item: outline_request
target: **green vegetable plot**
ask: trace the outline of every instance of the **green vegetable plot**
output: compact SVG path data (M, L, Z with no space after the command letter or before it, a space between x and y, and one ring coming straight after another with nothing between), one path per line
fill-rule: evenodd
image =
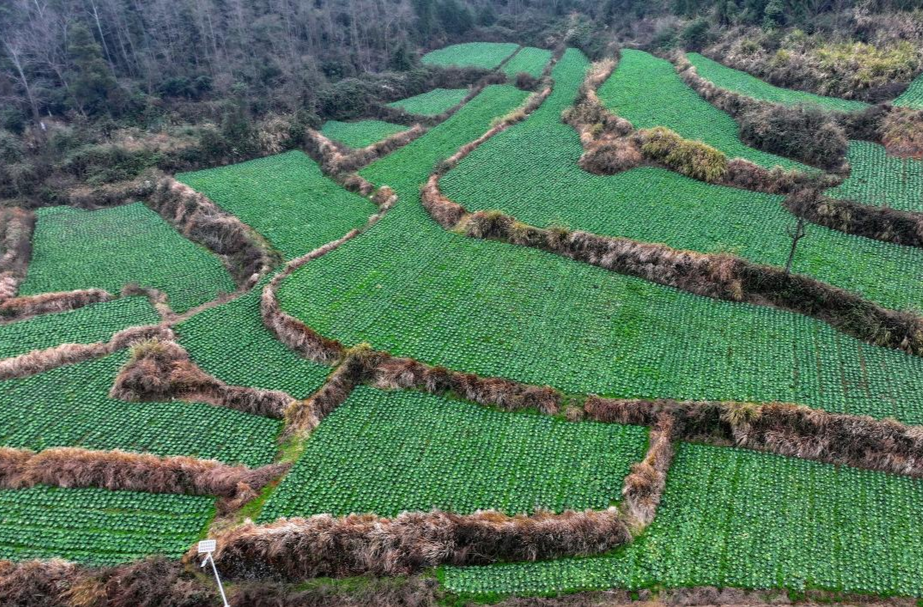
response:
M805 104L813 104L829 110L835 110L847 112L860 111L870 106L863 102L823 96L801 91L776 87L745 72L731 68L697 53L688 53L687 58L696 68L699 75L717 86L755 99L788 105Z
M276 249L289 259L297 257L340 237L355 228L362 226L377 209L372 202L345 190L322 174L319 166L300 150L234 165L178 175L177 179L202 193L266 237Z
M643 458L647 439L647 428L587 422L573 423L551 417L495 411L476 404L414 392L384 392L360 386L347 401L326 418L309 440L306 451L267 504L260 518L267 523L283 516L304 516L322 513L345 514L371 512L390 517L404 511L428 511L434 508L464 514L491 507L510 514L531 513L539 506L559 512L568 509L604 509L619 499L623 482L631 464Z
M812 170L800 163L746 146L739 139L738 126L731 116L712 106L683 82L671 63L644 52L630 49L622 49L620 62L613 74L599 89L599 96L609 109L632 122L639 129L663 126L675 131L685 138L702 141L725 153L730 158L743 158L767 168L778 165L786 169Z
M233 292L236 286L217 257L204 248L184 238L158 215L140 203L92 211L86 211L70 207L53 207L37 209L37 228L33 236L33 253L26 279L20 287L19 295L92 288L102 288L116 295L125 284L133 283L166 291L172 310L180 312L213 299L223 292Z
M0 559L18 560L61 558L92 566L107 566L130 562L155 553L178 560L203 531L214 513L213 498L209 497L117 491L90 488L68 489L53 487L37 486L29 489L0 490Z
M827 191L827 195L836 198L848 199L865 204L876 206L884 206L906 211L923 212L923 160L900 158L888 155L884 147L874 143L862 141L851 141L847 153L847 158L852 168L850 176L839 186Z
M914 109L923 109L923 73L913 80L907 90L894 101L894 106L907 107Z
M319 389L332 369L309 361L299 356L284 345L264 326L260 314L260 299L266 280L243 297L202 312L177 326L176 331L182 344L195 362L207 372L230 384L283 391L297 398L304 398Z
M471 210L499 209L524 222L540 226L561 225L598 234L620 236L708 253L730 252L757 263L784 267L792 245L788 233L797 219L782 206L783 197L706 184L660 168L641 168L606 177L584 172L577 163L582 151L576 132L556 119L554 112L542 110L479 147L441 180L444 193ZM793 270L859 294L888 308L923 310L923 250L854 236L813 224L807 224L807 236L799 242Z
M101 450L118 449L167 455L187 455L255 466L269 464L276 450L275 439L282 425L279 421L212 406L178 401L159 403L126 402L109 398L108 393L119 369L127 360L127 352L120 352L106 357L53 369L31 377L0 382L0 445L37 450L58 446L75 446Z
M711 447L683 443L668 476L666 492L652 526L635 543L603 557L467 568L445 568L445 584L451 591L469 593L540 593L589 589L704 586L757 588L780 587L799 591L808 588L916 596L923 594L923 484L920 480L723 447Z
M48 348L65 343L91 343L109 340L114 333L131 326L157 324L161 319L145 297L128 297L92 305L67 312L43 315L14 323L0 326L0 359L17 356L35 350Z
M445 67L452 66L492 69L498 67L500 63L512 54L519 46L513 43L472 42L453 45L432 51L422 57L422 63L432 65Z
M532 47L524 47L503 67L503 72L512 77L523 72L532 76L538 78L552 57L553 53L549 50Z
M428 92L391 103L387 106L402 109L408 113L426 116L434 116L446 111L462 102L468 93L468 89L449 89L437 88Z
M401 198L396 207L369 231L295 272L280 286L281 305L324 335L353 345L366 341L378 349L488 376L503 376L534 384L549 384L572 393L724 400L789 401L835 411L895 417L909 423L923 423L923 359L854 340L811 318L770 308L711 300L614 273L537 250L459 236L441 229L422 209L417 192L438 159L487 130L492 116L506 114L518 99L503 88L489 88L444 124L362 171L369 180L394 186ZM580 81L587 62L579 52L569 50L554 69L555 82ZM567 88L561 85L546 103L551 113Z
M327 137L352 148L362 148L382 140L397 133L404 131L407 127L377 120L365 120L354 122L343 122L331 120L324 123L321 133Z

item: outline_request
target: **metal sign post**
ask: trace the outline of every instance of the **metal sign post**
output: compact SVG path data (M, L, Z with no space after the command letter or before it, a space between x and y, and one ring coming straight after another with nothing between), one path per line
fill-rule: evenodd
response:
M204 568L207 562L211 562L212 567L221 596L223 603L223 607L230 607L225 594L213 557L213 553L216 549L216 540L204 540L199 542L198 547L198 554L207 554L200 566Z

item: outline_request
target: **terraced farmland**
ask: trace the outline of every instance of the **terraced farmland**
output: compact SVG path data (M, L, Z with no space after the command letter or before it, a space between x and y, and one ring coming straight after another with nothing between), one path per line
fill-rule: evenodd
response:
M766 168L777 166L788 169L810 170L794 161L748 147L741 142L738 135L738 126L731 116L712 106L683 82L670 62L641 51L624 48L617 69L599 90L600 97L609 109L632 122L636 128L668 127L688 139L701 141L723 152L730 158L744 158Z
M540 595L552 606L593 602L570 593L614 589L657 602L837 600L923 596L923 368L923 258L920 249L863 236L841 215L841 232L807 221L791 269L823 283L803 283L784 273L797 220L780 196L709 184L654 165L599 176L582 168L595 149L631 155L633 143L587 94L577 112L566 112L598 72L581 51L568 47L553 66L548 97L496 82L523 72L539 77L554 53L547 49L478 41L429 52L423 63L498 70L469 89L438 90L390 104L417 115L438 116L475 90L482 91L422 135L351 173L330 175L331 157L316 162L299 150L177 176L231 216L216 219L203 197L185 196L158 208L182 233L139 202L97 211L39 207L32 254L0 225L0 280L8 295L27 266L20 292L0 300L0 380L0 604L11 601L9 580L52 580L40 589L69 607L148 589L168 607L207 603L216 592L185 555L199 538L216 539L215 565L229 583L230 601L319 602L342 595L357 604L410 593L418 605L525 604ZM804 168L797 163L743 146L735 122L687 88L668 61L623 48L618 66L598 91L603 104L641 129L663 125L765 167ZM849 179L825 194L883 209L848 208L863 222L913 231L912 220L889 209L919 211L920 162L887 156L881 144L851 142ZM692 53L702 77L756 98L848 110L855 104L778 89ZM103 287L116 294L128 281L165 290L176 315L134 295L60 312L80 300L34 296L52 290ZM324 133L346 145L360 148L404 127L363 119L326 123ZM238 292L217 256L183 236L192 234L213 249L236 249L227 264L266 260L267 270ZM370 185L394 189L374 202L343 187L373 191ZM117 331L148 325L102 347ZM154 555L165 557L132 567L121 566Z
M178 559L205 529L214 512L213 498L184 495L164 495L125 491L109 491L91 488L71 489L38 486L30 489L0 490L0 559L18 560L52 558L62 558L93 566L114 565L139 559L156 554Z
M302 152L294 151L231 166L178 175L180 181L203 193L223 208L254 228L287 258L297 257L362 225L376 209L371 202L344 190L322 174L318 165Z
M543 70L552 58L552 52L548 50L531 47L525 47L520 50L511 60L504 65L503 70L507 75L515 77L518 73L526 73L536 78L540 76Z
M468 89L449 89L437 88L425 93L390 103L390 107L402 109L409 113L426 116L434 116L446 111L462 102L468 93Z
M169 302L174 311L181 312L215 298L218 294L234 292L236 286L218 258L203 248L185 239L156 214L140 203L86 212L70 207L50 207L37 210L38 222L33 241L34 250L26 279L20 288L20 296L49 292L101 288L116 294L126 285L133 283L162 290L169 296Z
M706 586L755 588L782 587L797 591L814 588L863 593L889 592L913 596L923 592L923 544L919 537L923 485L918 480L733 449L683 444L672 467L658 517L643 538L604 557L445 570L444 579L448 589L470 593L541 593L615 587L637 589L664 583L667 587Z
M850 176L839 186L826 192L830 197L847 199L873 206L888 207L904 211L923 212L923 161L911 158L900 158L888 155L884 147L875 143L851 140L847 155L851 168Z
M268 501L260 519L269 523L280 517L332 513L338 515L367 512L393 517L403 511L428 511L432 508L465 514L490 507L510 514L531 513L538 507L560 512L566 509L604 509L619 500L622 482L632 463L641 460L646 442L645 428L593 423L573 423L548 417L495 411L476 405L413 392L388 393L361 387L322 424L294 469Z
M110 398L108 394L119 368L127 359L126 353L117 353L105 357L60 367L29 377L0 381L0 445L35 450L61 446L74 446L102 450L118 449L164 455L189 455L257 466L271 462L276 449L275 440L280 428L278 421L212 406L178 401L131 403Z
M382 140L391 135L404 131L407 127L376 120L366 120L351 122L343 122L332 120L326 122L321 130L322 134L351 148L362 148Z
M518 49L518 45L510 43L473 42L469 43L457 44L429 52L423 56L422 63L429 65L446 67L450 66L469 67L475 67L487 69L492 69L497 67Z
M796 90L780 88L765 82L745 72L731 68L698 53L688 53L687 58L696 68L699 75L719 87L736 92L755 99L788 105L811 104L827 109L847 112L858 111L868 107L867 103L818 95Z
M158 324L160 318L147 299L142 297L127 297L118 300L90 305L73 311L44 315L10 324L0 325L0 359L17 356L31 351L49 348L65 343L90 343L108 341L114 333L131 326Z

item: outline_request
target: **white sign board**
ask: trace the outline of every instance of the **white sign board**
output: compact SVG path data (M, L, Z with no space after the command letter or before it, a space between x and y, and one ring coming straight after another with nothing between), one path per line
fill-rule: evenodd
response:
M198 543L198 553L200 554L214 552L216 549L216 540L203 540Z

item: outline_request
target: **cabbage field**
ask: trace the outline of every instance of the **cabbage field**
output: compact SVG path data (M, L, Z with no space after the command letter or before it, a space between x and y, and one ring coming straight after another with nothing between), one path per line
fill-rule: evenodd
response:
M64 488L37 486L29 489L0 490L0 558L13 560L61 558L93 566L113 565L140 559L152 554L159 554L178 559L204 530L214 513L213 498L196 496L159 494L86 488Z
M411 114L426 116L434 116L446 111L462 102L468 93L468 89L451 89L437 88L425 93L393 102L387 105L391 107L401 109Z
M300 150L229 166L178 175L178 180L203 193L222 208L236 216L268 240L271 245L288 259L300 256L364 224L376 208L370 201L344 190L333 181L322 174L319 166Z
M229 293L235 290L234 282L217 257L204 248L184 238L152 210L140 203L128 205L91 211L86 211L70 207L49 207L36 210L38 221L33 240L33 253L26 279L20 287L20 295L32 295L48 292L100 288L117 295L125 284L133 283L162 290L168 295L171 308L178 313L213 299L222 292Z
M780 196L709 184L658 166L645 165L604 177L582 169L581 156L596 143L563 120L592 66L584 51L471 41L428 52L415 76L443 66L475 66L497 72L467 88L433 90L388 104L428 119L425 134L358 169L359 177L394 190L396 203L382 211L300 150L178 174L177 178L250 227L272 258L269 272L238 292L220 259L139 202L90 211L67 207L40 207L20 299L0 305L0 389L0 447L38 451L62 447L196 458L255 468L274 464L253 493L228 470L209 471L212 487L232 477L231 488L211 496L187 478L197 466L183 462L183 472L142 472L149 481L172 481L175 494L74 487L62 468L48 473L61 485L16 486L14 453L0 451L0 598L9 561L61 558L86 566L119 565L157 554L176 561L200 538L219 538L252 520L217 566L247 569L248 583L287 579L298 592L371 592L409 587L435 593L418 603L465 606L618 588L665 601L676 588L775 589L792 599L851 600L844 592L923 599L923 495L918 438L923 421L923 336L911 334L923 313L923 251L806 222L791 269L860 298L860 303L831 289L774 293L803 303L804 314L789 312L742 292L770 274L754 270L738 286L740 303L672 287L569 258L558 247L520 246L461 226L446 230L423 205L421 189L437 171L440 194L480 215L482 229L494 210L520 221L511 228L524 243L525 224L550 229L552 240L572 229L785 268L797 220ZM792 160L749 148L739 140L737 123L686 86L669 61L626 47L598 95L607 108L642 128L663 126L764 167L807 168ZM824 195L883 209L868 222L891 220L890 209L923 212L923 162L891 156L876 142L851 141L848 152L851 174ZM145 360L130 369L145 389L175 387L192 396L139 403L113 398L110 391L133 353L129 342L70 359L7 359L64 344L107 342L124 328L156 324L172 345L144 344ZM811 103L825 110L859 110L865 105L776 87L692 52L700 76L743 95L784 104ZM578 556L520 561L523 554L572 554L601 517L506 521L501 515L610 509L631 531L631 541L601 554L608 543L590 538ZM408 128L357 115L348 122L326 121L322 133L349 147L362 147ZM68 311L47 311L33 294L92 287L108 289L116 298ZM668 258L702 292L740 271L733 260L716 259L705 273L679 251ZM436 510L458 515L448 524L350 518L334 531L328 518L264 529L260 525L315 515L392 517ZM668 263L628 248L603 250L590 243L575 258L614 256L643 275ZM530 98L517 75L540 76L550 63L551 93L527 115L516 111ZM284 419L241 412L259 401L252 389L283 391ZM176 315L160 315L146 297L118 294L129 282L164 290ZM368 579L387 566L407 566L395 583ZM587 112L583 132L598 133L606 120ZM335 572L305 564L328 557L343 567ZM12 320L22 302L39 308L35 316ZM341 583L298 578L361 573ZM183 574L190 593L211 578ZM96 476L138 475L115 464ZM290 557L305 567L280 576ZM912 232L915 218L901 215L899 228ZM504 127L476 146L468 146L498 124ZM231 604L241 604L241 584L233 584ZM461 148L469 153L457 163L444 163ZM199 391L203 372L218 382ZM473 524L465 515L496 510ZM850 324L834 329L834 312ZM594 397L639 400L615 404Z
M323 124L321 133L329 138L352 148L362 148L382 140L397 133L404 131L407 127L376 120L364 120L352 122L345 122L330 120Z
M823 108L847 112L860 111L868 107L865 102L828 97L795 90L776 87L745 72L731 68L698 53L687 53L687 58L696 69L699 76L721 88L736 92L755 99L788 105L805 104L817 105Z
M920 74L916 79L912 81L906 91L899 96L894 102L895 106L906 107L914 109L923 109L923 74Z
M767 168L778 166L787 169L811 170L798 162L748 147L740 141L737 124L731 116L714 107L683 82L670 62L638 50L624 49L615 72L599 90L599 96L609 109L630 121L637 128L667 127L688 139L701 141L723 152L730 158L742 158Z
M422 56L422 63L427 65L447 67L451 66L466 67L474 67L486 69L494 69L517 50L518 45L511 43L472 42L452 45L432 51Z
M604 509L620 499L621 484L632 463L642 459L647 441L646 428L613 424L573 423L551 417L494 411L475 404L407 391L392 393L361 387L317 429L301 459L267 503L259 519L267 523L283 516L305 516L322 513L343 515L355 512L373 512L390 517L406 510L429 511L433 508L466 514L482 509L496 509L510 514L531 513L538 507L560 512L566 509Z
M923 160L910 158L899 158L887 154L883 146L871 142L859 141L851 141L847 153L847 158L851 166L851 172L848 178L840 185L827 191L827 196L852 200L867 205L891 208L904 211L923 212Z

